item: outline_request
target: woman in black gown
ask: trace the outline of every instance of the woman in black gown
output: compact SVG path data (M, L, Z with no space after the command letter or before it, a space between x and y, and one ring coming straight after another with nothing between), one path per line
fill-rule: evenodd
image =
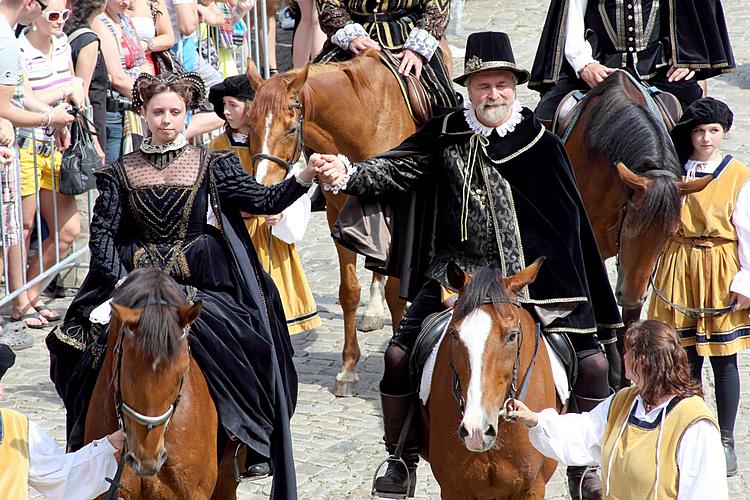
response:
M89 273L65 316L65 322L48 337L47 344L51 354L51 377L68 411L68 447L74 449L82 445L86 411L106 345L106 317L99 321L90 312L109 299L119 280L136 268L155 267L171 275L191 299L203 301L203 311L192 327L189 341L192 354L203 371L220 417L220 443L226 444L226 438L237 439L249 446L249 475L264 475L273 464L273 498L295 498L296 490L289 424L296 402L297 378L292 359L293 352L281 303L271 278L262 271L239 212L258 214L278 214L308 189L315 173L309 167L276 186L264 187L248 176L233 152L207 151L188 146L182 134L187 108L203 103L205 90L199 76L188 74L163 81L145 74L135 82L133 104L142 109L152 136L137 150L97 173L98 198L94 207L90 239L91 260Z

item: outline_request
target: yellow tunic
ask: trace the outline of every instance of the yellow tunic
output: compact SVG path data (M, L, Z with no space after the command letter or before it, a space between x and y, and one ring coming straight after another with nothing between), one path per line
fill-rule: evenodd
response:
M695 308L722 308L731 302L730 284L740 268L736 230L732 223L732 216L737 197L741 188L750 178L750 168L738 161L730 158L724 166L719 166L713 175L719 175L702 191L687 196L681 212L680 228L677 235L667 245L654 278L654 286L674 304ZM680 333L684 346L695 345L699 355L730 355L750 346L750 315L747 310L737 311L712 318L695 319L673 309L653 293L648 313L648 318L659 320L674 326Z
M290 334L300 333L320 326L321 320L318 314L316 304L306 278L295 244L289 244L271 235L270 227L263 224L264 219L260 217L250 217L245 219L245 223L263 269L270 274L279 291L283 306ZM236 153L244 167L250 175L254 175L249 149L245 145L234 144L225 132L210 143L209 150L230 150Z
M605 486L604 498L622 500L642 500L648 498L671 499L677 498L680 472L677 465L677 453L682 437L687 429L699 420L707 420L715 424L702 398L695 396L679 400L674 399L667 406L665 418L663 414L652 424L630 416L633 403L639 391L637 387L632 386L620 391L612 401L602 443L602 481ZM609 492L605 491L608 480ZM659 472L657 484L657 467ZM657 495L653 496L655 487Z
M23 500L28 498L29 448L28 436L29 428L28 418L16 411L9 409L0 409L0 497L10 499Z

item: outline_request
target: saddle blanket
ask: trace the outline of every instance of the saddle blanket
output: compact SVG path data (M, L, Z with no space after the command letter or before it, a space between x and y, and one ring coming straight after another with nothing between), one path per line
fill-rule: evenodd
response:
M554 381L556 389L561 401L565 404L570 396L570 389L567 376L566 371L562 362L555 352L549 346L544 335L542 335L543 342L548 354L551 363ZM425 363L422 373L419 390L419 398L423 405L426 405L430 392L433 372L435 367L438 351L448 326L447 324L441 335L440 339L432 350Z

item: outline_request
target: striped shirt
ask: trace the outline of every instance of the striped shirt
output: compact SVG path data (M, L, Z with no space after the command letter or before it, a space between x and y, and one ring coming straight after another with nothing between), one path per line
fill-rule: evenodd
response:
M64 33L59 37L52 37L52 46L50 54L45 54L33 47L26 37L27 28L19 38L19 43L24 62L25 73L33 90L40 91L65 86L70 82L73 76L70 71L71 59L71 52L67 37ZM22 137L31 137L35 130L36 140L52 141L52 129L47 130L38 127L34 129L25 128L19 129L18 135Z

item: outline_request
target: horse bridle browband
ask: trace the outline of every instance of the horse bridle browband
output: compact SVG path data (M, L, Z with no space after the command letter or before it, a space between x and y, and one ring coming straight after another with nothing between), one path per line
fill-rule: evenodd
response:
M533 356L525 376L520 392L517 391L518 374L523 335L523 330L521 326L521 320L519 316L518 321L518 326L519 334L517 340L517 348L512 373L511 382L507 397L498 411L498 417L506 421L514 420L508 415L512 408L512 402L516 399L524 402L532 376L538 352L541 335L541 327L537 322L535 325L535 344ZM451 359L449 363L452 377L452 391L462 418L465 411L465 401L462 394L460 381ZM482 305L510 304L520 309L522 306L518 300L508 298L500 301L485 300Z
M252 156L251 160L253 171L259 161L266 160L273 162L281 166L288 172L292 169L293 165L299 161L303 154L305 146L304 137L304 111L302 103L298 98L294 103L290 105L290 109L298 109L297 125L287 132L295 131L295 141L290 159L285 160L277 156L265 153L257 153Z

